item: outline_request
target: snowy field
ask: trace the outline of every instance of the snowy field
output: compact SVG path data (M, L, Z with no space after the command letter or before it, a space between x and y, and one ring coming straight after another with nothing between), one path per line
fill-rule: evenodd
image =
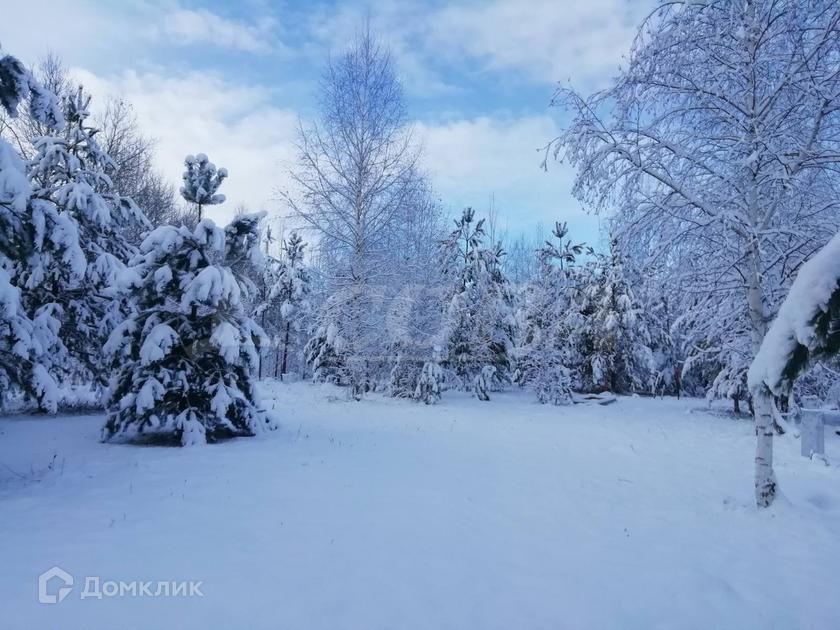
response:
M374 396L358 405L335 399L337 390L300 384L265 388L284 425L276 434L190 449L99 444L103 416L11 417L0 421L0 622L2 630L150 628L393 629L397 628L478 630L628 628L837 629L840 625L840 439L832 433L826 440L832 467L801 459L795 439L779 440L777 470L784 495L772 509L759 513L753 504L753 428L751 422L705 412L704 402L623 398L611 406L562 408L538 405L526 394L511 391L486 404L450 391L436 408ZM201 581L202 597L80 597L87 575L106 581ZM74 576L74 589L62 603L38 604L38 575L56 564Z

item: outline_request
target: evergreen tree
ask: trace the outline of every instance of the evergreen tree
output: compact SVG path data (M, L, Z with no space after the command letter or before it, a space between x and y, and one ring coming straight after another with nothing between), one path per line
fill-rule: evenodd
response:
M226 168L217 168L204 153L200 153L195 156L189 154L185 159L185 165L186 169L183 175L183 185L180 190L182 197L188 202L197 205L198 220L202 220L202 208L207 205L215 205L225 202L225 195L216 192L228 174Z
M484 365L473 380L473 393L480 401L490 401L489 392L493 390L495 382L497 378L497 371L495 367L491 365Z
M607 390L619 393L647 392L651 390L654 377L653 357L649 346L650 339L640 307L626 279L620 256L614 248L610 256L601 256L584 290L584 354L587 360L583 367L583 376L588 390Z
M485 235L483 219L476 222L473 208L465 208L460 219L455 221L456 228L444 243L445 277L449 277L453 283L445 314L446 357L445 364L459 379L463 388L467 389L486 366L495 367L494 375L487 385L495 389L510 378L515 321L513 309L513 293L502 271L501 263L504 253L499 243L488 250L482 246Z
M32 250L26 263L21 267L20 280L24 289L24 304L32 317L48 304L61 324L61 337L68 352L53 357L54 370L62 374L94 379L100 371L100 349L111 330L125 316L114 307L113 286L136 250L129 240L130 234L150 226L142 212L131 199L120 195L114 189L109 175L114 169L114 163L95 141L97 131L86 124L91 99L80 88L63 99L65 125L63 131L53 129L51 134L35 140L35 155L29 166L28 174L34 195L27 219Z
M423 366L414 394L414 399L423 402L428 405L437 403L441 397L441 392L444 381L444 374L440 364L436 361L427 361Z
M310 309L309 297L311 292L309 272L305 265L304 256L305 243L297 232L292 232L283 243L282 257L272 266L267 268L270 274L270 289L267 296L266 306L269 311L270 326L275 335L275 344L278 348L278 357L275 368L275 377L281 377L288 372L290 356L297 356L302 349L300 335L305 329Z
M396 344L394 350L396 354L396 360L390 372L388 384L388 394L393 397L409 398L414 396L420 380L422 371L424 367L424 363L408 352L402 346L402 344Z
M360 401L365 393L375 387L376 370L374 364L376 357L374 350L382 345L382 329L373 327L371 314L378 314L383 309L379 299L382 288L354 282L329 295L317 314L315 331L306 344L304 352L306 362L311 365L313 378L317 382L327 382L350 387L350 397Z
M571 402L571 388L581 378L573 379L573 373L579 374L582 361L580 354L580 330L583 320L579 313L578 282L580 275L574 266L579 256L584 253L591 254L592 249L582 243L575 244L569 238L567 224L557 222L552 232L555 240L548 240L537 250L538 274L527 293L528 299L525 310L522 342L517 349L518 365L516 379L519 384L532 387L541 403L566 404Z
M55 411L58 397L56 385L47 368L50 356L60 344L57 335L58 324L54 310L48 305L44 305L35 312L34 317L29 317L21 301L20 275L22 267L30 261L33 249L27 224L33 200L24 162L12 146L0 137L0 406L9 394L16 390L22 392L43 410ZM43 88L16 58L8 55L0 57L0 110L13 118L21 102L28 100L30 115L44 125L61 128L64 123L54 95ZM55 221L41 223L40 235L52 234Z
M565 405L573 403L571 386L572 382L570 371L563 363L563 356L559 353L546 355L533 381L534 391L539 402L543 404L550 403L556 405Z
M260 408L252 378L258 362L257 348L265 336L260 327L245 312L244 301L254 284L235 270L247 262L258 262L258 223L262 214L239 216L223 231L206 218L192 231L185 227L162 226L146 237L131 269L135 277L128 288L127 299L136 305L130 317L112 333L105 347L115 371L108 393L108 419L103 431L103 439L147 433L162 433L175 437L183 446L213 441L226 436L251 435L276 425Z
M275 378L281 378L288 369L288 361L302 352L296 333L303 328L309 309L310 285L309 270L305 267L303 259L305 245L297 233L293 232L288 239L282 239L278 257L271 254L271 244L276 241L269 225L265 231L264 243L265 263L258 277L258 298L256 302L255 317L270 339L274 354L273 373ZM267 365L267 353L262 351L259 372L260 378L273 372Z
M346 357L344 353L345 345L344 339L340 336L338 327L335 322L331 321L338 311L337 305L329 298L319 312L317 329L304 347L304 353L305 361L312 367L312 377L315 382L330 383L341 385L350 384Z
M29 102L29 113L32 119L45 126L52 128L59 129L64 126L64 122L61 109L58 103L56 95L41 85L18 59L10 55L0 56L0 109L13 119L18 113L18 108L21 102Z
M679 336L675 334L673 329L674 315L671 311L670 304L667 296L660 295L648 296L644 302L643 314L646 326L650 336L650 348L652 353L654 377L654 393L660 395L673 395L680 396L682 389L682 367L685 362L681 360L680 353Z

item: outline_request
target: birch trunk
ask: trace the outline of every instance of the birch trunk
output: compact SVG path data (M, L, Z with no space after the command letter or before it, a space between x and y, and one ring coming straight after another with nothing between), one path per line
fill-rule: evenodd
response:
M773 468L773 445L774 425L772 411L773 398L771 392L763 385L755 393L754 399L757 443L755 461L755 484L756 502L759 508L769 507L775 498L777 490L777 486Z
M773 468L773 440L775 429L773 414L774 397L765 385L754 392L754 409L756 438L755 473L755 489L757 506L761 508L769 507L775 498L777 486ZM767 326L762 295L758 245L754 242L751 247L752 269L748 289L748 305L751 324L753 355L757 354L766 333Z

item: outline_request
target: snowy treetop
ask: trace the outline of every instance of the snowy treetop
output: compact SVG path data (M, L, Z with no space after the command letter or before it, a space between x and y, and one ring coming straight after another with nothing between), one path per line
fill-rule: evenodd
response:
M40 123L59 130L64 128L64 119L57 97L39 83L18 59L9 55L0 57L0 104L9 116L15 117L20 102L28 100L30 104L29 113L34 120Z
M199 206L219 204L225 201L225 195L216 192L228 174L227 168L217 168L204 153L200 153L196 156L188 155L185 159L185 165L186 169L183 175L184 185L179 189L184 199Z

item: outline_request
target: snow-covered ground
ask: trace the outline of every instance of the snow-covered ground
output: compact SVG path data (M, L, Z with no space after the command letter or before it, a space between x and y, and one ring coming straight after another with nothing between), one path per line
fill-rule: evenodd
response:
M102 416L12 417L0 421L0 628L7 630L124 628L442 629L477 630L627 628L837 629L840 625L840 439L832 433L826 440L832 467L802 459L794 439L779 440L777 469L783 496L769 512L753 508L752 480L754 439L751 422L703 412L704 402L623 398L609 407L555 407L538 405L526 394L510 391L485 404L450 391L436 408L377 397L356 404L334 399L335 390L300 384L265 386L284 428L268 436L188 449L99 444ZM81 597L86 576L114 582L199 582L203 597ZM59 604L38 603L38 574L56 565L74 576L74 590Z

